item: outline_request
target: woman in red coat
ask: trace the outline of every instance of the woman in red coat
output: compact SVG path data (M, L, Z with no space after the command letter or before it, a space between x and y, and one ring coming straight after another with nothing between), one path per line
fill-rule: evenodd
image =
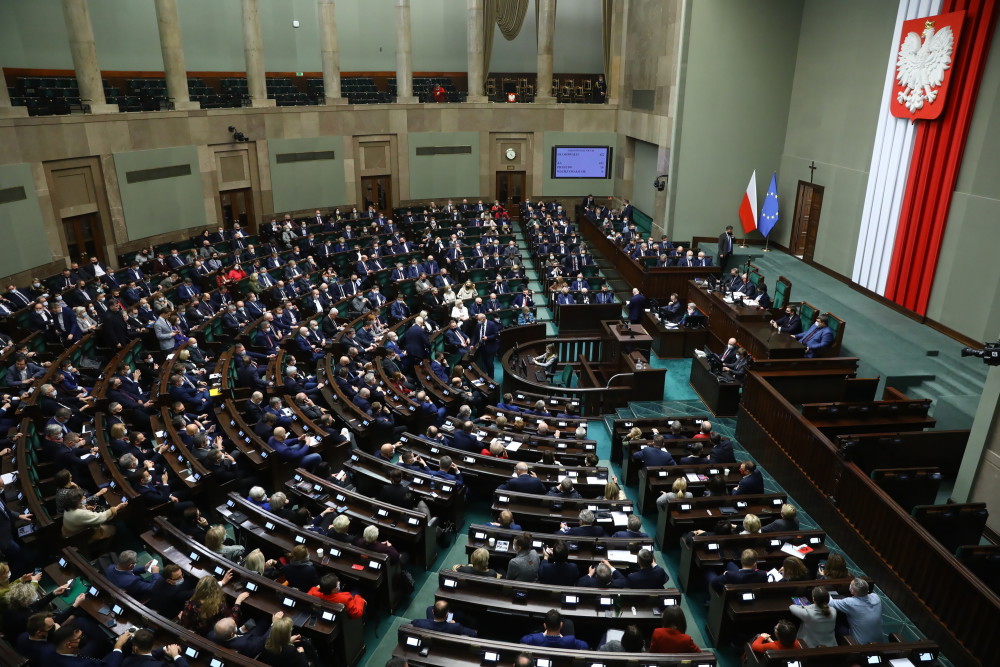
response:
M701 649L695 644L690 636L686 634L686 619L681 608L677 605L665 607L661 619L662 627L658 628L653 631L649 652L654 653L700 653Z

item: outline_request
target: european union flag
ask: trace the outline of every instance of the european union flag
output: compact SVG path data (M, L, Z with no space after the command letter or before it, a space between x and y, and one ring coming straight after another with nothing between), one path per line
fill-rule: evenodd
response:
M766 237L772 229L777 224L779 217L779 211L776 178L776 173L773 173L762 208L759 219L758 228L761 234Z

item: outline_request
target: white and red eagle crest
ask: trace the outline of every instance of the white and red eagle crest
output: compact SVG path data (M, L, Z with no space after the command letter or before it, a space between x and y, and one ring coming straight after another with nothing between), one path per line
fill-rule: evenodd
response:
M960 11L936 16L910 20L903 23L901 39L896 58L896 82L890 103L893 116L911 119L933 119L941 115L952 70L953 58L965 12Z

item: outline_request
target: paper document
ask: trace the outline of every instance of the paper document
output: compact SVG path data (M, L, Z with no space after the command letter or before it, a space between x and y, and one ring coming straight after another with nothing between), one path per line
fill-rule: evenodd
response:
M615 526L626 526L628 517L626 513L622 512L614 511L611 514Z
M802 559L804 559L807 554L814 550L807 545L802 545L796 546L789 543L784 543L781 548L781 551Z
M505 447L508 452L515 452L522 446L522 442L509 442Z
M609 549L607 552L607 559L611 562L622 562L637 563L637 556L626 550L613 550Z
M891 667L915 667L913 663L909 659L904 657L905 658L896 658L888 660Z
M779 582L784 578L777 568L773 568L767 572L767 578L768 582Z

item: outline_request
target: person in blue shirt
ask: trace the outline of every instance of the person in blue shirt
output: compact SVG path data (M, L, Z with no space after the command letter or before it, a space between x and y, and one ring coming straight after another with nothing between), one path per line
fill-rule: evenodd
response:
M546 614L544 622L544 632L529 634L521 638L520 643L535 646L583 650L589 649L587 643L577 639L572 635L562 635L563 621L560 611L551 608Z
M795 335L795 338L807 348L805 356L808 358L814 357L818 351L831 346L835 338L834 332L828 326L829 318L825 315L819 315L812 326L805 332Z
M864 579L854 578L850 585L851 597L830 600L830 607L846 617L849 625L850 633L858 645L875 642L883 642L885 638L882 623L882 603L878 595L870 592L868 583Z

